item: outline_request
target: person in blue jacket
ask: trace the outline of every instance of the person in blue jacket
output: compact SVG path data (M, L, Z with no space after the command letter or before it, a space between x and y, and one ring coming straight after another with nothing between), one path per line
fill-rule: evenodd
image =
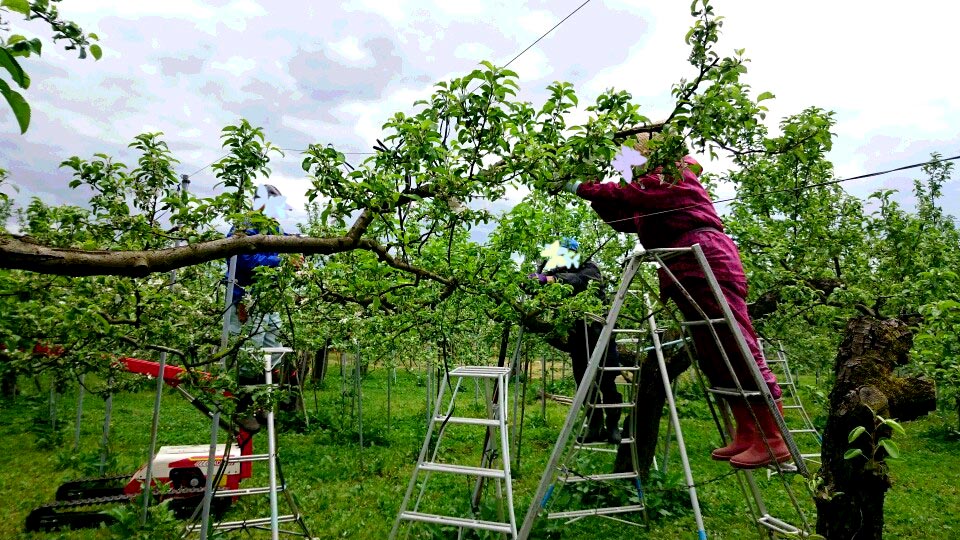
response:
M280 254L275 252L256 252L256 253L237 255L231 310L228 330L231 336L243 335L248 341L244 348L256 349L282 346L279 337L281 322L280 315L269 306L265 306L262 300L254 289L256 282L256 269L264 267L279 267L282 261ZM254 432L259 430L260 426L256 416L244 414L252 403L252 398L248 392L241 391L237 405L237 420L247 431ZM252 365L243 362L239 367L238 382L241 386L248 385L259 385L265 383L262 364ZM267 200L273 197L282 197L280 192L274 185L264 184L259 188L255 201L261 197L265 200L258 210L263 212L268 205ZM261 234L257 228L248 228L243 231L247 236ZM278 225L276 230L263 232L265 234L284 234ZM227 236L238 234L232 227Z

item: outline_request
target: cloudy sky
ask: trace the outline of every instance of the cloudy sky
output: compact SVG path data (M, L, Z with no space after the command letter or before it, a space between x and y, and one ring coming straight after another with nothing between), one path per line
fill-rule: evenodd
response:
M100 36L104 54L101 61L81 60L48 42L49 32L41 25L14 23L13 30L44 38L44 56L23 62L34 83L25 95L34 109L30 130L22 137L7 106L0 107L0 167L7 168L22 200L37 195L47 202L80 204L85 198L67 187L68 175L57 166L65 158L103 152L131 165L136 160L125 146L140 132L162 131L186 174L199 170L220 157L219 129L243 116L265 129L268 139L289 152L274 161L272 182L282 190L295 210L302 208L307 183L300 171L297 151L310 143L332 143L345 152L368 152L383 123L394 111L409 111L414 100L428 96L434 82L471 71L481 59L504 64L576 8L584 0L364 0L330 1L248 0L133 2L126 0L62 0L61 14ZM948 156L960 154L960 96L955 65L954 21L960 20L960 3L920 0L910 3L808 0L802 3L714 0L717 13L726 16L720 50L745 48L754 90L774 92L770 118L774 120L813 105L837 112L836 143L831 155L840 178L927 160L933 150ZM555 80L571 81L585 103L610 86L632 91L647 117L658 118L670 110L669 85L690 74L683 37L691 22L686 1L593 0L511 66L519 73L523 99L539 103L546 85ZM883 186L908 189L918 170L845 184L851 193L862 197ZM960 215L960 172L945 189L945 204L953 215ZM193 175L193 188L208 192L216 181L207 168Z

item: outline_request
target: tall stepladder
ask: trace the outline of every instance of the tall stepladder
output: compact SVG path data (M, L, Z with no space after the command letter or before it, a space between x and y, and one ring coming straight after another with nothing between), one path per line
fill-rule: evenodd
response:
M509 367L493 366L460 366L448 372L437 396L423 445L389 537L393 539L398 538L403 524L408 523L407 533L414 522L457 527L461 536L467 529L494 531L516 540L518 532L513 502L512 478L510 464L510 442L508 429ZM425 509L431 476L435 474L444 475L456 475L487 479L496 481L496 494L503 517L496 520L481 519L475 515L453 515L448 511ZM473 426L496 430L499 434L499 468L496 463L485 462L479 467L446 462L441 457L442 442L447 428L453 425ZM494 392L486 392L489 399L484 418L456 414L456 398L465 380L477 379L494 385ZM452 377L456 379L444 412L442 399ZM473 505L471 493L464 493L463 505ZM419 482L420 488L414 499L414 492ZM499 396L496 402L491 398L495 395Z
M519 533L520 538L529 538L538 517L550 517L549 508L564 475L563 465L578 445L574 438L578 417L589 402L590 389L602 369L607 343L623 334L648 335L650 340L648 350L653 351L659 366L670 416L670 427L676 441L684 471L684 481L689 492L698 538L708 538L700 508L692 467L686 451L678 412L664 362L662 332L653 315L662 308L652 305L658 295L655 287L647 284L641 269L646 263L663 268L666 278L683 288L664 263L672 258L684 256L692 258L703 270L715 299L722 309L722 316L710 318L698 307L703 319L682 321L681 326L687 329L698 325L709 329L723 353L724 361L732 376L733 388L709 388L707 399L723 396L727 399L760 400L772 411L777 411L776 404L757 367L752 361L747 362L757 390L746 390L736 377L731 364L731 358L753 358L699 245L686 248L668 248L647 250L638 244L627 260L619 288L606 316L603 330L590 358L588 367L557 440ZM801 536L812 531L785 474L790 473L808 474L799 452L778 411L774 416L781 434L798 466L788 467L773 461L769 468L777 473L787 498L796 511L800 525L794 525L769 514L763 497L764 489L758 484L751 470L737 469L736 476L761 538L774 536ZM715 329L725 327L731 329L736 344L725 348ZM720 407L727 431L732 432L727 411ZM624 309L633 310L633 316L620 320ZM728 436L718 419L717 424L723 440ZM636 320L646 321L645 329L636 328ZM637 308L645 315L636 317Z

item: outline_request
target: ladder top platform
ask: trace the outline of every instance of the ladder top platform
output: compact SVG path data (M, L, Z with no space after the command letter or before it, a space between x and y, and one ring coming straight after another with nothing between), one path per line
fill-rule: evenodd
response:
M257 350L263 353L269 353L273 354L280 353L286 353L293 352L294 349L287 347L265 347Z
M449 372L449 376L462 377L489 378L496 378L510 373L510 367L486 366L461 366L454 369Z

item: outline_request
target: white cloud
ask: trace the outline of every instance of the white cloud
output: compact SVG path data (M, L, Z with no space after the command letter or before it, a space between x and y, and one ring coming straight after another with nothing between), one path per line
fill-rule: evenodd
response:
M374 64L372 56L366 49L362 48L356 36L349 36L339 41L328 44L331 51L337 56L348 61L351 65L364 66L368 67Z
M342 8L347 11L359 11L378 14L388 21L395 27L404 27L410 19L413 10L409 7L417 2L399 0L385 1L379 0L353 0L343 4Z
M514 70L517 74L521 84L527 84L542 79L554 71L553 66L545 54L541 51L537 49L531 49L521 56L510 65L510 69Z
M210 64L215 69L225 71L233 75L238 77L247 72L252 70L257 66L257 62L253 59L236 56L232 56L225 62L219 62L215 61Z
M371 144L378 138L382 138L383 134L382 124L396 111L410 111L415 100L428 98L433 89L432 83L419 88L409 87L399 88L389 93L385 93L383 101L373 102L354 101L339 105L331 113L340 120L342 125L353 125L353 132L363 140Z
M479 42L465 42L457 46L454 50L454 57L464 59L476 62L490 58L493 52L491 48Z
M556 16L551 12L544 10L532 10L524 13L515 19L520 28L531 36L539 36L543 34L553 27L558 21Z
M61 11L69 18L75 20L85 28L95 27L97 20L112 16L132 20L148 17L160 17L193 20L197 28L209 34L216 34L217 24L222 24L231 30L242 31L247 28L247 21L253 18L266 15L267 11L259 4L252 0L237 0L225 6L214 6L199 0L165 0L161 2L150 2L103 0L84 0L80 2L73 2L61 7Z
M476 18L485 12L485 3L478 1L435 0L432 1L432 10L457 18Z

